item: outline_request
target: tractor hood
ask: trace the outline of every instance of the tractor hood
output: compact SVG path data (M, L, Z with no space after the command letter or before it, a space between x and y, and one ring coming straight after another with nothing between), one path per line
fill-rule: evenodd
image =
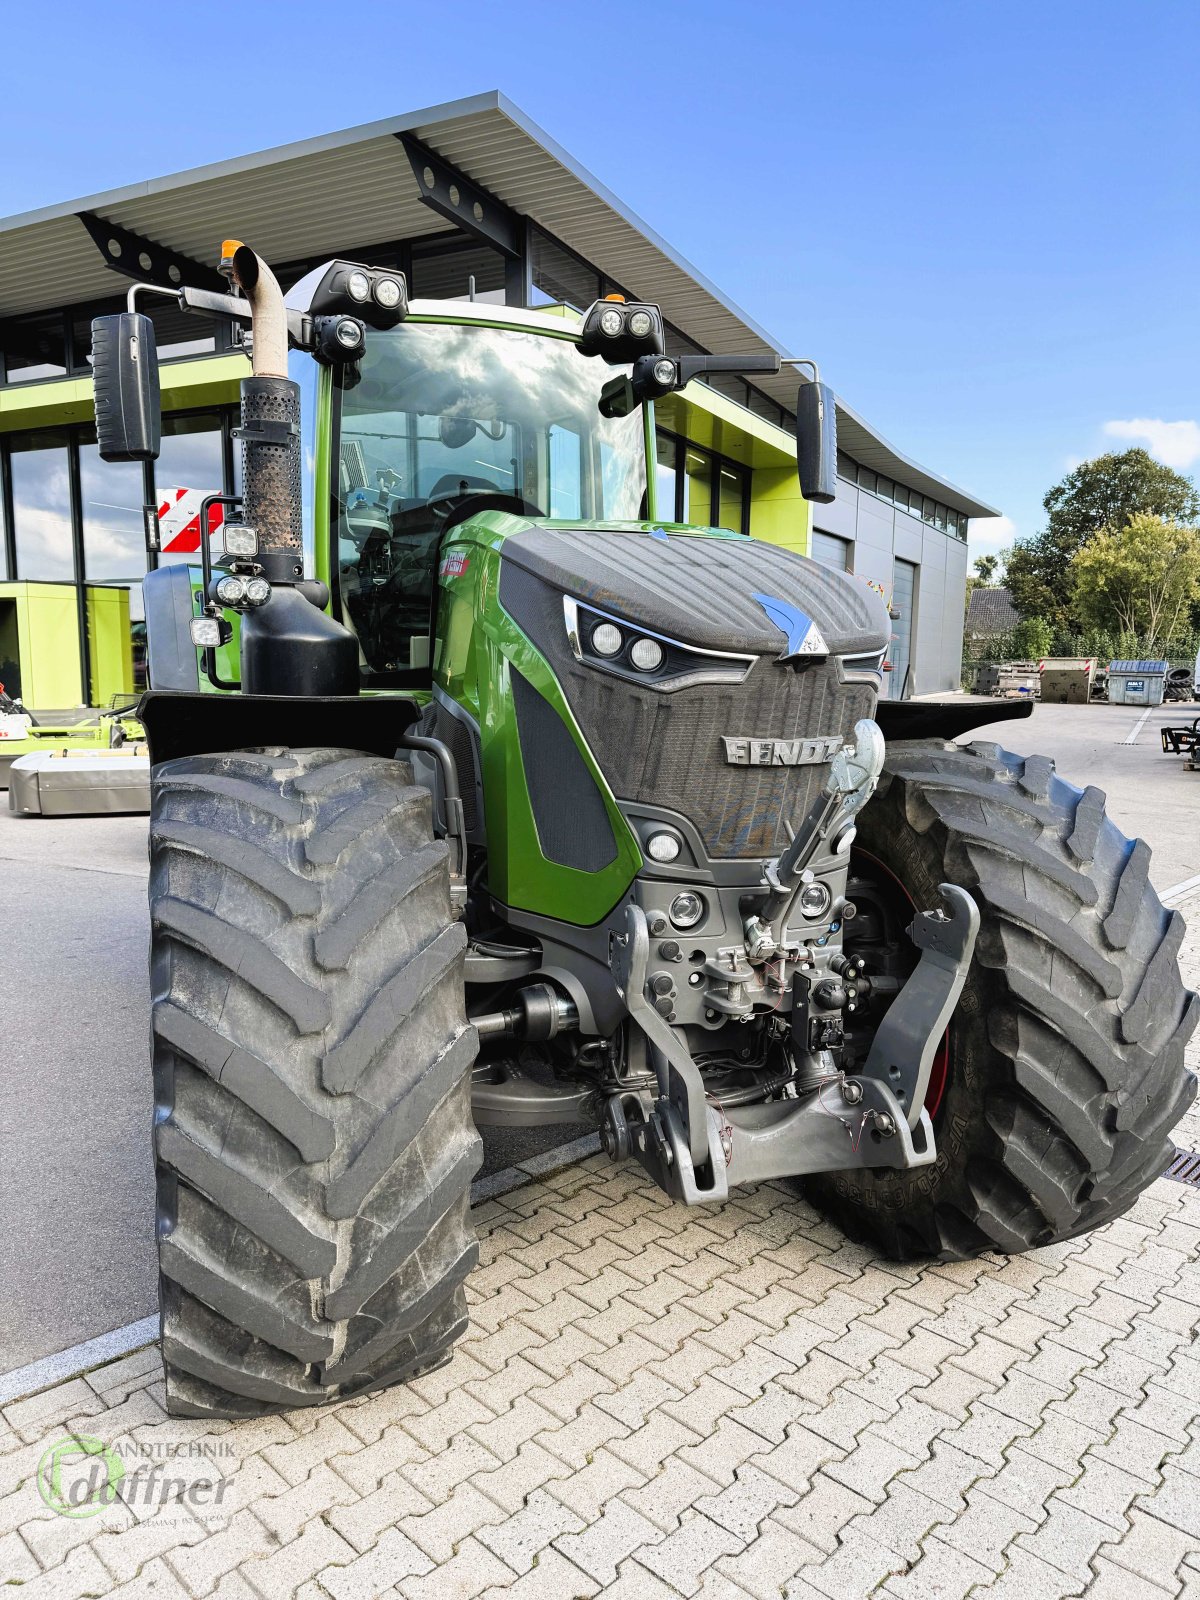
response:
M651 525L594 528L540 524L505 538L500 548L502 560L552 588L647 629L701 648L776 655L790 642L788 618L798 612L817 625L832 655L855 655L885 650L892 629L882 600L863 580L826 568L792 551L739 536L676 531Z

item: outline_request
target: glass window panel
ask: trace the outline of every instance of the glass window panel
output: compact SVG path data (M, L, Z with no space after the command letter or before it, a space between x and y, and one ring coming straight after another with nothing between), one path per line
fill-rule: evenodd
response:
M874 471L865 468L860 465L858 469L857 480L860 487L871 493L875 492L877 479Z
M154 472L163 562L199 560L200 537L199 506L206 495L225 492L220 413L213 412L190 415L166 414L163 419L161 450Z
M876 494L884 500L893 501L895 488L891 479L881 475L876 479Z
M505 298L505 262L500 253L484 245L473 245L465 248L430 247L414 251L410 291L414 298L453 299L469 299L470 281L474 276L476 300L503 305Z
M895 505L903 511L907 511L909 507L909 492L903 485L895 484L893 495Z
M939 504L936 508L935 524L942 531L947 531L948 521L948 509L944 506Z
M596 270L583 264L539 229L531 226L530 237L531 273L534 291L533 304L563 303L583 311L600 297L600 278Z
M922 501L922 507L921 514L924 521L931 523L935 522L935 506L933 501L926 496Z
M25 580L70 580L74 577L67 434L60 429L11 436L9 442L18 578Z
M2 338L7 381L11 383L36 381L60 377L66 375L65 325L63 317L56 313L51 315L13 320L4 327Z
M675 440L660 433L657 439L656 483L657 516L662 520L671 521L676 518L677 447Z
M737 533L745 533L744 504L745 474L738 469L722 466L719 473L719 509L716 525Z
M582 517L582 441L579 433L556 424L549 428L549 516L576 521Z
M685 452L685 460L683 486L684 499L683 508L683 521L699 525L710 525L713 517L713 462L707 454L688 447Z
M89 651L89 703L94 706L125 705L147 688L146 655L146 633L141 585L89 585L85 588Z
M838 451L837 456L837 475L851 483L855 483L857 479L857 464L845 453Z
M83 526L85 571L89 581L139 577L146 569L145 535L142 511L144 496L142 467L137 463L105 463L100 459L93 428L81 431L79 447L81 510Z

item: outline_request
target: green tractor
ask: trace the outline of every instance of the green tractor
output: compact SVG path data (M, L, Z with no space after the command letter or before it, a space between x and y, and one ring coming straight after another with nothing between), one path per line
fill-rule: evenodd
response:
M152 1021L163 1354L173 1415L234 1416L322 1403L406 1379L444 1360L467 1323L464 1283L476 1258L468 1201L482 1149L476 1126L596 1122L609 1157L637 1161L672 1198L717 1205L740 1185L790 1179L845 1230L895 1259L1024 1251L1093 1229L1123 1212L1169 1159L1169 1133L1195 1092L1182 1055L1197 1012L1176 968L1182 925L1148 884L1148 850L1107 821L1101 792L1064 783L1050 760L954 740L1007 706L879 700L890 619L870 587L779 547L655 516L653 402L707 369L764 370L763 358L667 357L657 306L601 300L580 319L473 303L410 301L401 275L339 260L312 272L285 299L265 262L233 240L224 249L230 296L182 288L178 302L248 322L254 373L242 383L242 490L201 579L165 565L144 580L150 689L139 707L154 758L150 877ZM97 427L106 459L146 459L158 450L157 372L151 321L132 309L94 326ZM833 398L815 374L798 388L800 487L810 500L833 498L835 455Z

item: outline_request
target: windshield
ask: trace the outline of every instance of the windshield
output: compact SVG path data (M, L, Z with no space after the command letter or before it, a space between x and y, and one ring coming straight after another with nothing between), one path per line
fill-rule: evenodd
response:
M474 512L488 509L572 520L635 520L645 514L646 468L641 411L624 418L604 418L598 411L599 392L614 370L580 354L571 340L490 326L407 322L390 331L369 333L362 362L339 375L338 480L334 486L338 568L343 616L358 635L362 663L370 676L428 672L430 607L438 547L443 535Z

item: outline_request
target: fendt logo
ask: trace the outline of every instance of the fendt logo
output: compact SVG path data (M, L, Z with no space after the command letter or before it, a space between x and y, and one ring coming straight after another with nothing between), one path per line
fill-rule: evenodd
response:
M798 739L757 738L746 736L722 736L726 763L734 765L763 766L795 766L824 763L832 760L844 742L840 736L833 736Z

